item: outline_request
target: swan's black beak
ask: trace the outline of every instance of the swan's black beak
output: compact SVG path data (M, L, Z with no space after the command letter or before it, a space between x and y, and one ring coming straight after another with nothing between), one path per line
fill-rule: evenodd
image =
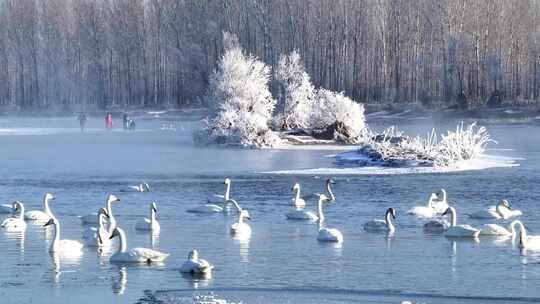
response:
M98 242L100 245L104 243L103 242L100 234L98 232Z
M450 209L451 208L447 208L445 212L442 214L443 216L448 214Z
M114 232L109 238L109 240L113 239L115 236Z
M44 227L48 226L54 223L54 221L55 220L51 219L45 224L44 224L43 228Z

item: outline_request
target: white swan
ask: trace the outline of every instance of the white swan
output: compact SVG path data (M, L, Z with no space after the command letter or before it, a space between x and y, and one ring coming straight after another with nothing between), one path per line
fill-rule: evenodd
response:
M300 196L300 185L296 182L291 191L295 191L295 196L293 199L293 209L286 213L286 218L290 220L303 220L314 221L318 220L318 216L313 212L304 210L305 202Z
M98 227L89 227L83 231L83 238L87 246L96 247L106 247L111 244L110 237L109 233L105 227L105 221L108 217L108 215L105 208L100 208L97 215L98 219Z
M19 213L18 217L13 217L7 218L0 224L0 228L1 227L9 231L23 231L26 229L27 225L25 221L24 220L24 205L19 201L15 201L12 205L12 207L15 213L19 211Z
M439 219L435 220L432 220L424 224L423 227L424 232L431 233L442 233L446 231L451 226L449 222L447 220L443 219Z
M207 198L207 204L196 206L185 211L192 213L217 213L224 212L226 205L229 200L230 192L230 188L231 182L229 178L226 178L224 182L226 186L226 190L224 195L212 195Z
M224 195L215 194L210 196L207 198L207 202L210 204L222 204L230 198L230 193L231 181L228 177L224 181L225 186L226 184L226 190Z
M327 196L323 194L319 194L318 207L318 231L317 240L321 242L328 242L343 243L343 236L341 232L337 229L333 228L328 228L324 226L324 221L325 219L323 211L323 204L330 201Z
M431 218L437 215L437 211L433 208L433 201L437 199L437 195L434 193L432 193L428 201L428 205L426 206L416 206L406 212L406 214L414 215L418 217L425 218Z
M439 193L436 194L436 198L437 199L432 202L432 206L435 210L437 213L441 214L445 212L449 207L447 200L447 194L445 190L446 189L440 189Z
M395 228L391 220L391 218L395 219L396 217L396 212L394 208L388 208L385 214L385 219L383 220L372 220L364 224L364 230L370 232L388 232L390 233L395 231Z
M155 202L150 203L150 218L144 218L138 221L135 226L135 229L140 230L147 230L152 231L153 234L159 234L160 232L160 225L156 218L157 211L157 207Z
M43 226L54 225L55 229L53 240L49 249L50 253L74 254L80 255L83 247L83 244L78 241L72 240L62 240L60 237L60 233L61 231L59 222L54 216Z
M246 236L246 237L251 235L251 228L248 224L244 222L244 218L245 219L251 220L250 213L246 210L241 208L235 200L231 199L229 201L234 204L239 213L238 220L237 222L232 224L230 227L230 232L235 236L241 237Z
M49 221L51 217L53 217L52 213L49 207L49 201L55 199L54 195L50 193L45 193L43 197L43 211L41 210L33 210L26 212L24 216L26 220L37 221Z
M519 210L513 210L507 200L502 200L495 206L491 206L486 209L475 212L469 215L471 218L482 219L506 219L522 215L522 212Z
M14 212L13 205L11 204L0 204L0 213L7 214L13 213Z
M185 273L190 273L195 275L200 274L206 274L212 271L212 269L215 267L207 261L203 259L199 259L197 250L190 251L188 256L188 260L184 262L180 269L180 272Z
M113 222L116 224L112 211L112 203L121 201L121 200L114 195L110 194L107 196L106 207L107 214L109 217L109 225L110 227ZM93 213L86 215L82 216L78 216L81 220L82 224L91 224L98 225L98 218L97 213ZM109 231L111 234L114 229L114 226L111 230L109 227Z
M120 228L116 227L112 234L110 238L113 239L116 235L119 239L119 248L117 252L110 257L110 262L125 263L143 263L162 262L170 255L158 251L146 248L137 248L127 249L127 239L124 231Z
M520 226L519 233L519 235L514 234L514 238L516 235L519 239L518 246L521 249L531 250L536 251L540 250L540 236L528 236L524 225L521 221L518 220L514 220L511 224L512 230L515 231L515 226L518 225Z
M325 189L325 194L327 198L328 202L334 202L336 199L332 190L331 187L332 184L335 184L335 181L331 178L330 178L326 180ZM305 200L315 199L319 199L319 197L320 193L311 193L300 197Z
M450 237L458 237L477 238L480 232L481 231L469 225L457 225L457 216L455 208L449 207L442 215L451 214L451 225L445 233L445 236Z
M505 236L509 237L515 235L515 231L513 226L510 224L508 229L500 225L494 224L484 224L481 229L479 235L490 236Z
M131 189L135 190L137 192L150 192L150 187L148 183L144 182L143 182L138 185L134 186L127 186Z

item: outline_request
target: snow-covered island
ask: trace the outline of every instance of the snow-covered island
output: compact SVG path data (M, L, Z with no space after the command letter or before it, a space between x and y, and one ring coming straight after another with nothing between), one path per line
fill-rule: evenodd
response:
M211 75L207 92L204 98L211 109L211 115L204 119L202 129L195 132L194 137L197 144L252 148L281 148L293 145L308 145L327 144L356 145L357 149L336 155L336 163L341 166L423 167L448 168L461 161L477 158L484 152L487 144L492 142L486 128L477 126L475 122L467 126L462 123L453 130L439 136L434 130L425 137L417 136L413 137L405 135L395 127L391 127L380 133L373 132L366 123L363 105L354 101L342 93L314 87L297 51L281 56L273 78L278 92L275 99L270 90L272 72L269 66L252 55L245 55L235 35L224 33L224 53L215 72Z

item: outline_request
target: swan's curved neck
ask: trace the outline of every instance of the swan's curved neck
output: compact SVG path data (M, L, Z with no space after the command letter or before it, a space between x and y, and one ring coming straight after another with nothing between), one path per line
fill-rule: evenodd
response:
M525 247L527 246L527 234L526 230L524 226L520 221L519 223L520 229L519 238L520 236L519 241L522 246Z
M447 202L447 195L446 191L441 191L442 193L442 199L441 201L445 203Z
M433 196L429 196L431 197L428 199L428 208L433 208Z
M126 252L127 248L127 241L126 236L124 231L118 228L116 230L118 233L119 242L119 246L118 253Z
M229 181L226 185L226 190L224 198L225 198L225 201L229 200L230 196L230 183Z
M394 230L395 228L391 220L391 212L389 211L386 212L385 221L386 225L389 230Z
M297 205L297 203L300 198L300 186L298 186L294 188L295 192L294 206L296 207Z
M320 229L322 228L324 224L324 220L323 207L323 200L321 199L319 199L318 206L318 228Z
M153 223L156 221L156 213L153 207L151 205L150 210L150 222Z
M19 211L19 218L20 220L24 220L24 214L25 212L24 205L20 203L18 203L20 213Z
M49 204L49 200L46 195L45 197L44 195L43 202L43 206L45 213L51 217L53 217L52 211L50 209Z
M116 220L112 212L112 201L108 199L107 202L107 212L109 216L109 222L108 233L111 235L116 227Z
M331 183L329 182L327 182L326 187L327 194L329 195L330 199L331 202L335 201L335 197L331 188Z
M53 223L55 229L54 230L54 235L53 240L51 244L50 251L57 251L55 250L57 246L57 245L60 240L60 224L55 219Z
M457 225L457 217L456 212L454 208L450 208L451 218L451 225L452 227Z

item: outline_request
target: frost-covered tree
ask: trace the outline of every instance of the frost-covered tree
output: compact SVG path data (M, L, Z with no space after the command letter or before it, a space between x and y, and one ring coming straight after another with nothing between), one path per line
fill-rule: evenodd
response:
M280 128L285 129L308 129L310 126L311 115L315 94L315 89L310 80L310 76L306 72L301 60L300 56L296 50L287 55L281 55L275 75L275 78L280 85L281 91L281 99L282 111L278 116L277 123Z
M360 141L364 130L366 126L365 122L364 107L343 94L342 92L333 92L322 88L317 91L316 98L311 114L311 119L310 124L312 129L325 129L332 125L335 129L334 134L334 139L347 142L354 143Z
M268 124L276 103L269 90L270 68L255 57L244 54L235 36L224 32L224 53L219 62L218 68L210 77L208 90L206 95L207 103L213 108L213 114L205 120L203 132L198 134L197 139L205 139L211 142L250 147L257 147L272 146L278 143L279 139L269 128Z

